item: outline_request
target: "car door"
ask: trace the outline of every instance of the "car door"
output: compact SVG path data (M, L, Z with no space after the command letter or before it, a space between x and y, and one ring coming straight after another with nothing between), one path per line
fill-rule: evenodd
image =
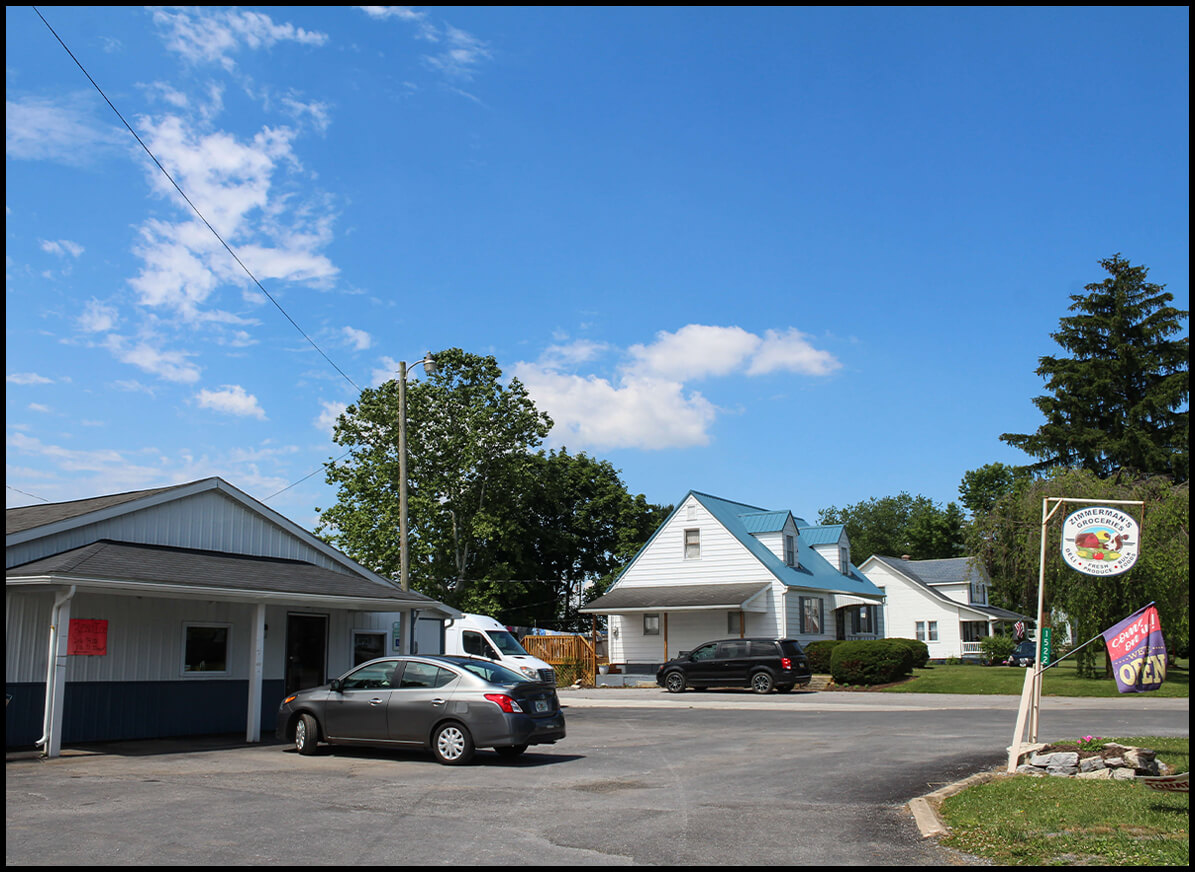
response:
M426 744L429 740L432 727L447 710L457 683L458 675L449 669L425 661L408 661L398 681L398 685L390 694L387 718L390 738L400 742Z
M341 679L339 690L329 690L324 712L324 728L326 736L331 740L360 741L384 741L389 738L388 711L395 673L401 669L401 660L384 660L366 664Z
M720 669L716 656L718 647L717 643L709 643L694 650L689 656L689 661L685 669L687 681L694 685L708 685L716 683L720 676Z
M751 662L747 640L737 639L719 642L716 657L721 683L728 685L741 685L746 683Z

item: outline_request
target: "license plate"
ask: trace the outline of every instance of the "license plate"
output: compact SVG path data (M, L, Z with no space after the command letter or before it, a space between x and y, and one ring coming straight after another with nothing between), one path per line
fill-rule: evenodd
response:
M536 700L534 704L535 710L538 713L544 713L550 711L550 706L548 701L544 700Z

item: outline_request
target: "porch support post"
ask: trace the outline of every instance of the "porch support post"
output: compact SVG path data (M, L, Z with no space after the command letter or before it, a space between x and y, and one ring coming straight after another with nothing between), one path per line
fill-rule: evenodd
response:
M258 603L253 608L248 669L248 695L246 733L246 741L250 743L261 742L261 710L263 694L262 686L263 676L266 607L264 603Z
M72 585L68 590L56 594L51 616L49 632L47 675L43 721L43 734L36 744L42 747L43 756L55 758L61 754L62 728L71 603L77 589Z

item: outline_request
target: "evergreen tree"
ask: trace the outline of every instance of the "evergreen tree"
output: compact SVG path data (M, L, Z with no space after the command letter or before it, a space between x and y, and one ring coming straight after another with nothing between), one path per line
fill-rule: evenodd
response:
M1174 297L1161 286L1146 281L1148 269L1130 264L1118 254L1100 262L1111 277L1085 287L1086 294L1072 295L1071 315L1063 318L1053 337L1070 357L1042 356L1037 373L1045 378L1049 394L1033 400L1047 420L1034 434L1003 434L1000 439L1040 459L1037 468L1056 466L1086 469L1103 478L1124 467L1145 474L1165 474L1182 483L1189 476L1189 337L1170 338L1181 332L1188 313L1170 305Z

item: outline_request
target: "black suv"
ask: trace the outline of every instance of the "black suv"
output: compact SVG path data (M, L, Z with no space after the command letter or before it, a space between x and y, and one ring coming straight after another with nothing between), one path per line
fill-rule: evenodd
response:
M657 675L657 683L672 693L679 693L690 687L733 686L749 687L757 693L767 693L774 689L783 692L789 691L795 686L808 684L812 675L807 659L798 642L792 639L737 638L706 643L660 666Z

